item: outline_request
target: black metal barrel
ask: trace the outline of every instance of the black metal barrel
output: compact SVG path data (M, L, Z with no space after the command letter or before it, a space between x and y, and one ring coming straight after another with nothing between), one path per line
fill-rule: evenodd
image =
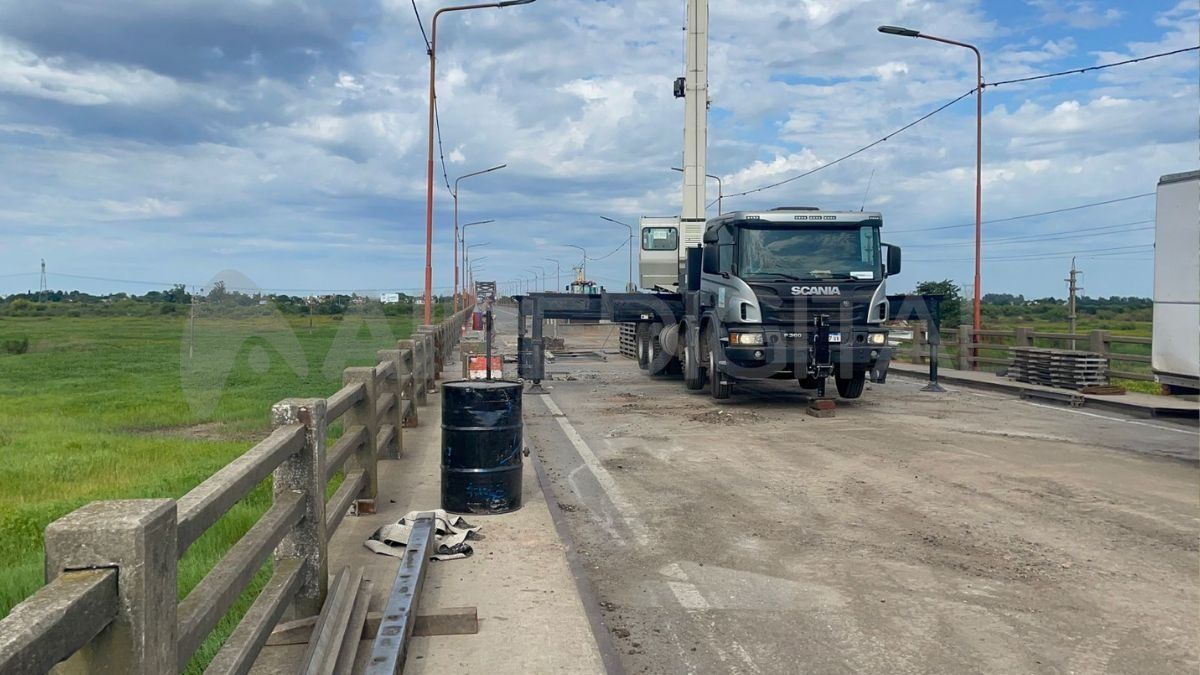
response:
M513 381L449 381L443 384L441 485L442 489L442 507L447 511L459 513L496 514L513 511L521 507L523 422L521 409L522 385Z

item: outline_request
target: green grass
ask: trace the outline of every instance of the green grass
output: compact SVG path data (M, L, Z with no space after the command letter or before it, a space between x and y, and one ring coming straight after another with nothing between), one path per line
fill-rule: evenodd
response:
M394 340L408 336L415 322L411 317L317 317L311 329L307 318L260 317L240 319L203 316L196 320L194 356L187 356L187 318L168 315L155 317L0 317L0 339L30 339L29 352L17 355L0 353L0 617L43 584L42 530L50 522L93 500L128 498L178 498L270 432L270 405L287 397L327 397L341 386L341 369L350 365L374 365L376 349L394 347ZM192 546L178 568L181 599L270 504L269 484L260 485ZM270 574L264 568L249 591L199 652L188 672L201 671ZM219 362L234 359L225 378Z

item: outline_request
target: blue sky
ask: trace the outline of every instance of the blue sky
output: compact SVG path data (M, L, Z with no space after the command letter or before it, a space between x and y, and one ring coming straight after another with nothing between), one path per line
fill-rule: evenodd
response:
M300 1L254 0L62 2L9 0L0 3L0 243L0 294L37 288L39 258L46 258L51 287L143 292L158 282L204 284L224 269L237 269L263 288L416 292L423 280L427 59L409 0ZM496 220L468 232L485 277L506 281L554 257L566 268L579 261L573 243L598 258L621 244L627 231L598 217L624 219L678 213L682 104L671 96L671 80L682 72L683 1L540 0L529 6L445 15L439 27L439 98L448 174L454 177L503 162L507 169L462 182L460 221ZM1196 0L1133 3L1071 0L898 2L879 0L711 0L709 172L720 175L729 194L807 171L868 143L972 88L974 60L961 48L876 33L879 23L903 25L977 44L984 53L984 80L997 81L1194 46L1200 41L1200 11ZM1158 176L1200 165L1198 59L1195 52L1119 68L984 90L984 220L997 219L1152 192ZM773 190L726 200L725 210L795 204L858 209L873 170L866 207L884 212L886 240L903 246L907 264L893 291L930 279L971 280L971 227L973 215L974 105L969 97L911 130L836 166ZM1071 254L1077 255L1088 295L1150 295L1153 198L1138 198L1093 208L985 225L984 291L1063 296ZM447 290L452 282L451 201L441 184L436 191L435 286ZM627 255L622 251L588 265L589 276L613 289L625 280ZM439 4L417 1L426 22Z

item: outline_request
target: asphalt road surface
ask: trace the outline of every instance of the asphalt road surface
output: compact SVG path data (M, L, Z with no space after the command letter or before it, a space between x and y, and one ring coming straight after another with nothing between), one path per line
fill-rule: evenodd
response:
M627 673L650 673L1194 673L1200 670L1200 546L1196 424L1141 420L1027 402L1005 395L953 388L946 394L921 393L917 381L896 377L870 388L860 400L839 402L836 418L822 420L804 415L806 394L790 381L739 384L732 400L719 405L703 393L687 392L678 380L646 377L631 360L612 354L607 359L558 359L547 396L525 395L526 442L540 458L612 640ZM617 348L615 327L564 327L568 349ZM515 329L512 310L500 309L498 329L510 343Z

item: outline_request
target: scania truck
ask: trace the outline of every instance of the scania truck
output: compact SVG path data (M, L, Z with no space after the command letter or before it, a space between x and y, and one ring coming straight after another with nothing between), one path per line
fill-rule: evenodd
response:
M781 207L769 210L728 213L705 223L700 247L684 248L678 226L663 218L647 218L642 223L640 270L642 287L681 295L683 312L674 321L658 316L637 321L636 336L639 365L653 374L682 369L685 386L695 390L708 386L713 398L728 398L736 380L793 379L824 396L824 380L831 375L842 398L860 397L869 372L884 378L890 353L887 343L888 302L885 277L900 272L901 249L880 242L881 214L873 212L823 211L810 207ZM677 277L667 285L673 267Z
M640 292L595 294L532 294L519 298L519 374L537 384L544 375L543 318L600 320L634 324L639 365L652 374L682 371L684 384L695 391L708 386L713 398L728 399L736 382L772 378L794 379L824 397L826 378L833 377L840 396L855 399L862 394L868 373L883 382L890 358L884 321L919 303L923 319L928 305L924 297L887 298L884 279L900 271L900 248L880 243L881 215L873 212L825 211L805 206L728 213L706 221L705 194L708 95L707 68L708 0L687 0L686 75L673 83L675 95L684 99L681 214L669 217L643 217L640 226ZM532 336L527 335L526 321L531 319Z

